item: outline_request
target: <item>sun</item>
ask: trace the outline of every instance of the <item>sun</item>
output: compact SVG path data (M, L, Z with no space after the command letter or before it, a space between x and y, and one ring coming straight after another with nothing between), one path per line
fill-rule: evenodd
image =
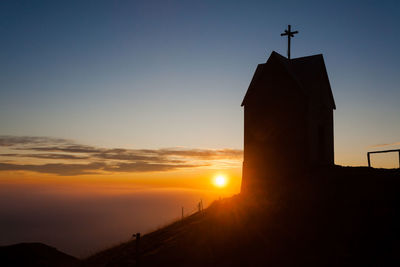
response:
M214 178L213 182L216 187L221 187L221 188L226 186L227 184L227 178L223 175L219 175Z

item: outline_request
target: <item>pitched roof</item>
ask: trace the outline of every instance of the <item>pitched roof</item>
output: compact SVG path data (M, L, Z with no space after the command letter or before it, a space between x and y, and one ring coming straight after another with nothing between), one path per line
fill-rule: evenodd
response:
M327 95L328 99L326 99L327 103L331 108L336 109L336 107L331 89L327 72L322 54L320 54L304 57L292 59L288 59L273 51L265 64L259 64L257 68L241 105L244 106L247 98L256 88L260 77L267 74L265 72L267 64L273 64L270 62L277 62L286 70L289 75L296 83L303 92L304 93L309 96L313 94L317 94L319 90L327 90Z

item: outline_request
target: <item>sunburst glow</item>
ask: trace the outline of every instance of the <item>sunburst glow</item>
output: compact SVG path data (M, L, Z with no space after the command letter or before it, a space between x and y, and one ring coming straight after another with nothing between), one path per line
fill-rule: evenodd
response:
M218 187L225 187L227 184L227 178L223 175L219 175L215 177L213 181L214 185Z

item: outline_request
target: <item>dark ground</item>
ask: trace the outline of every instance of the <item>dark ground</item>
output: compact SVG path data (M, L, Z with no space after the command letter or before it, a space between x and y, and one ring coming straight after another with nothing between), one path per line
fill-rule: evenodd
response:
M196 214L143 237L140 244L140 266L301 266L400 266L400 170L389 170L347 167L334 167L326 169L315 170L311 173L271 185L270 193L262 198L254 198L239 196L216 202L201 214ZM134 241L99 253L85 260L82 266L135 266L137 257Z
M39 243L22 243L9 246L0 246L0 266L6 267L7 266L33 266L37 267L58 266L63 267L76 266L79 264L79 260L71 256L59 251L52 247Z
M400 266L400 169L390 170L336 166L317 170L271 183L268 192L261 197L237 196L215 202L202 213L198 213L151 233L144 235L141 239L138 254L134 240L96 254L77 263L76 266ZM39 266L25 264L16 266ZM55 264L46 266L64 266Z

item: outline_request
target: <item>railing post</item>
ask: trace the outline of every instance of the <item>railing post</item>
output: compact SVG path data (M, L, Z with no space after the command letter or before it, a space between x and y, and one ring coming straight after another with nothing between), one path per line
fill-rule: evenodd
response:
M400 150L399 149L398 154L399 158L398 156L399 159L399 170L400 168Z
M370 152L367 152L368 168L369 167L371 167L370 158Z

